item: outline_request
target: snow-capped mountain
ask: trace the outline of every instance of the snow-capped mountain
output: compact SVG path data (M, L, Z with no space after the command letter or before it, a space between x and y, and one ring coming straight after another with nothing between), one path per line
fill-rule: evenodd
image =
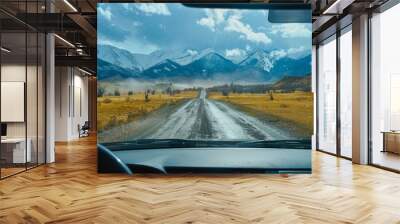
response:
M274 64L274 65L270 72L271 75L274 76L280 75L281 76L301 76L305 74L310 74L311 72L311 55L307 55L307 56L297 59L286 57L278 59Z
M229 60L236 64L238 64L248 57L248 53L246 52L245 54L241 55L232 55L234 56L230 55L230 56L225 55L224 57Z
M153 52L149 54L142 54L132 53L126 50L118 48L113 46L107 45L100 45L98 49L98 58L123 68L133 69L142 71L151 67L167 59L171 60L183 66L189 64L194 61L200 58L209 53L214 52L212 49L208 48L203 50L199 52L195 50L188 49L177 51L170 51L158 50Z
M108 62L101 59L98 59L97 66L99 72L98 76L99 80L123 79L134 78L139 78L140 71L127 68L124 68L114 64Z
M211 80L215 79L222 80L230 80L235 81L239 80L260 81L266 81L277 80L285 76L303 76L311 73L311 55L299 59L295 59L287 57L275 57L272 53L262 50L257 50L249 54L246 58L239 62L233 62L215 51L211 49L205 49L201 51L189 50L175 51L171 52L165 51L156 51L148 55L140 54L133 54L128 51L105 45L99 48L99 58L103 61L99 69L99 74L104 69L107 73L106 77L110 78L113 68L117 77L124 78L129 77L137 79L147 79L154 80L158 79L175 81L196 80ZM122 76L123 72L130 73ZM114 69L112 65L116 66Z
M225 58L219 54L214 52L211 52L194 61L185 67L193 73L198 72L202 72L200 73L204 74L225 73L233 72L237 67L237 65Z
M124 68L132 69L142 71L166 59L173 57L173 55L167 54L162 51L156 51L148 55L144 54L135 54L123 49L108 45L101 45L98 49L98 58L118 66Z
M172 51L158 50L153 52L148 55L151 59L152 61L152 65L150 62L147 66L147 68L148 68L168 59L180 64L180 63L174 60L175 58L179 58L183 56L184 55L188 54L185 50L179 51Z
M181 66L177 63L171 60L167 59L145 70L141 73L143 77L145 77L149 79L157 79L170 77L179 70L182 66Z
M154 79L161 79L168 78L177 79L177 78L186 80L191 78L196 79L207 79L212 78L213 74L223 73L223 74L235 71L238 66L233 63L217 53L211 52L196 60L186 65L180 65L173 61L168 59L161 62L149 68L142 72L143 77Z
M174 61L181 65L186 65L191 63L192 62L197 60L210 53L214 52L212 49L208 48L198 52L199 51L189 50L184 51L182 55L171 58Z
M241 66L256 68L260 69L266 72L270 72L270 71L274 65L273 64L273 60L268 52L261 50L257 50L252 53L246 58L241 62L238 64Z
M123 68L141 71L144 69L142 64L135 56L135 55L130 52L126 50L121 49L108 45L102 45L98 47L98 58L102 60Z

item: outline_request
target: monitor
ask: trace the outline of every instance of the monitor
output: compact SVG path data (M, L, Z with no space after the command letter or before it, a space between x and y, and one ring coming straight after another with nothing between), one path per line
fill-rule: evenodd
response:
M7 136L7 124L5 123L1 123L1 134L2 138L3 136Z

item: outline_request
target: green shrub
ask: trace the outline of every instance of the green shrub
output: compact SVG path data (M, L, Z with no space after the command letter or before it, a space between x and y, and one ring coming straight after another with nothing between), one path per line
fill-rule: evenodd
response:
M109 120L105 126L105 129L109 129L116 126L118 123L117 118L114 116L112 116L110 120Z
M280 104L280 107L283 108L288 108L288 105L286 104Z
M129 112L127 116L127 122L133 121L135 118L135 114L133 112Z
M97 92L97 96L100 97L104 96L105 92L105 88L103 87L98 87Z

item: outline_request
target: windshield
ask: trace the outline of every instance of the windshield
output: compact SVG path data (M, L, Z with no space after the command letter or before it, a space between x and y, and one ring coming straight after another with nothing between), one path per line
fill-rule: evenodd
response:
M311 23L272 23L268 18L271 11L264 9L252 10L246 9L200 8L173 3L168 4L98 4L98 143L106 143L115 150L122 150L128 143L130 148L150 149L157 148L208 147L266 147L309 148L313 120L313 96L311 89Z

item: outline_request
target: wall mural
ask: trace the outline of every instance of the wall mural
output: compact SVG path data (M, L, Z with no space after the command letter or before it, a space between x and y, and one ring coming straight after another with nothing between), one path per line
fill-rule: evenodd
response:
M163 173L182 172L252 172L311 173L311 137L313 130L313 96L311 89L311 10L303 10L310 18L308 23L270 22L274 10L262 9L246 9L246 5L230 5L222 9L204 5L198 6L173 3L103 3L98 5L98 128L99 172L159 172Z

